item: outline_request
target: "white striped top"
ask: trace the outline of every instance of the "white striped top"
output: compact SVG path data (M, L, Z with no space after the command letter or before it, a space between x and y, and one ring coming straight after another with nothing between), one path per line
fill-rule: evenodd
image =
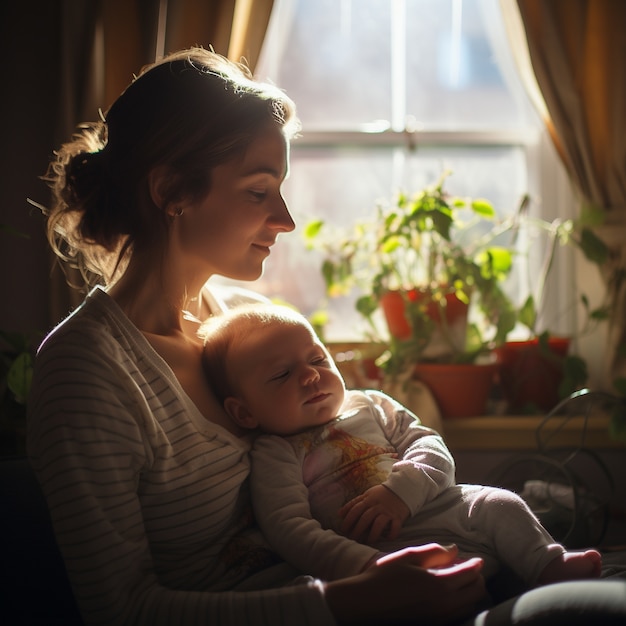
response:
M182 389L173 372L105 291L94 289L81 306L46 338L38 354L28 417L28 444L31 460L47 498L57 538L83 618L87 624L206 625L334 625L318 584L304 584L263 591L231 591L248 577L276 562L252 524L247 487L249 444L204 418Z

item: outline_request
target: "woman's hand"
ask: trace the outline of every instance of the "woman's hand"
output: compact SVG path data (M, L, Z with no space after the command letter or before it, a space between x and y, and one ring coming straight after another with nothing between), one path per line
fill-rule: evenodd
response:
M435 543L406 549L388 555L378 560L376 564L357 576L326 583L326 599L339 624L360 624L382 620L410 621L414 624L422 623L431 624L444 623L469 616L478 610L479 604L486 596L484 581L481 575L482 559L475 558L460 562L456 561L458 551L455 547L445 548Z
M347 503L339 510L339 514L343 519L340 532L349 538L372 545L384 534L385 539L395 539L404 523L410 515L410 510L401 498L383 485L377 485L372 487Z

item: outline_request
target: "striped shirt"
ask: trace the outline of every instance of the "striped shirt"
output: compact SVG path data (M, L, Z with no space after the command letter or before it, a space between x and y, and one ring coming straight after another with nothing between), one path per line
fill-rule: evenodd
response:
M232 591L256 572L265 572L276 561L252 523L247 487L249 443L204 418L180 386L173 372L105 291L96 288L83 304L48 336L39 350L29 405L28 432L29 455L47 499L59 545L83 618L87 624L214 625L334 624L318 584L303 584L262 591Z

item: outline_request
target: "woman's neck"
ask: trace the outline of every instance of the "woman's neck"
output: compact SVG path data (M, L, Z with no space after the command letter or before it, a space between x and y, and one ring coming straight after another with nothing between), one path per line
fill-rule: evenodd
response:
M174 273L170 271L159 272L154 270L146 272L146 267L152 267L147 263L136 262L132 260L121 278L109 289L109 293L116 301L133 323L143 332L159 335L169 335L185 330L189 323L194 323L208 316L207 306L201 295L204 282L196 281L192 284L178 280Z

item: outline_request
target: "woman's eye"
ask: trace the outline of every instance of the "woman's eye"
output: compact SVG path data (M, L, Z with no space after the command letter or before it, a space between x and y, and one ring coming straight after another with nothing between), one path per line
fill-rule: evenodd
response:
M267 194L265 191L258 191L250 190L250 194L254 199L258 201L262 201L266 198Z

